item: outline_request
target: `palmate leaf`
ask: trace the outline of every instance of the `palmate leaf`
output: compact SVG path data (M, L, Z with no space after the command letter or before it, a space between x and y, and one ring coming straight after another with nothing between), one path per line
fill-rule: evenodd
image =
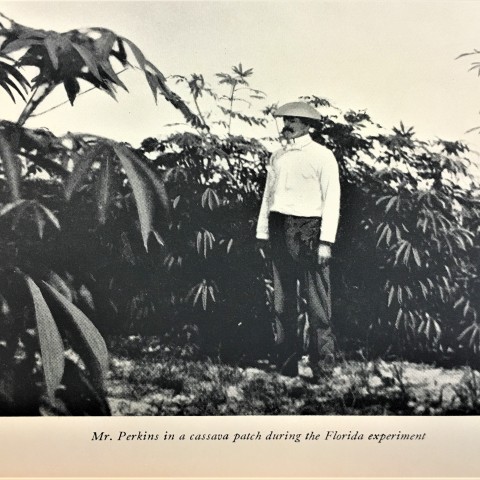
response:
M91 379L98 388L104 390L104 381L108 372L108 353L105 341L98 330L83 312L58 291L46 282L42 282L42 288L48 294L48 299L54 303L65 314L61 316L61 322L65 328L69 329L73 333L69 339L74 349L80 356L84 362L87 369L91 374Z
M34 220L38 229L39 237L43 239L44 230L47 223L48 222L52 223L57 229L60 229L60 224L57 218L53 212L36 200L30 200L23 199L6 204L0 211L0 217L7 215L11 212L14 216L11 229L15 229L23 217L26 211L30 209L33 211Z
M0 87L4 89L9 95L14 103L16 102L15 97L9 88L13 88L23 100L25 100L25 96L28 92L30 86L28 80L21 74L16 66L11 63L12 61L7 57L0 56Z
M59 331L51 312L39 288L29 276L24 276L33 301L34 311L34 315L37 327L42 359L43 372L45 380L46 389L50 400L55 401L55 393L61 382L64 370L65 363L64 354L64 348Z
M47 88L46 95L38 96L21 115L21 124L30 116L37 106L52 90L57 84L64 84L69 99L72 104L78 92L78 79L86 80L96 88L107 93L115 99L115 86L128 90L113 67L111 61L115 58L126 68L133 66L129 60L133 57L141 70L145 73L146 78L155 97L158 92L183 113L188 122L199 126L203 123L188 107L178 95L172 92L166 83L166 78L158 68L148 61L140 49L129 39L122 37L107 29L94 27L80 30L76 29L60 33L53 31L35 30L12 21L9 28L1 27L1 33L5 40L0 47L0 55L20 51L19 65L28 65L37 67L41 72L32 82L36 88ZM7 93L11 94L10 88L15 88L3 82L0 67L0 86L6 86ZM129 47L131 55L127 54L125 44ZM24 83L17 77L22 87Z
M475 321L462 331L458 337L457 336L458 341L463 342L468 339L468 343L470 348L478 349L480 346L480 325Z
M49 209L37 201L31 201L30 204L33 205L34 213L39 235L42 240L44 231L47 221L54 225L60 231L60 224L57 218L53 212Z
M195 293L193 300L193 306L195 307L201 296L203 310L207 310L208 297L209 299L209 296L214 304L216 301L214 292L218 289L215 282L211 282L210 286L205 278L203 280L191 288L187 296L187 299L191 297Z
M108 207L111 203L112 191L112 184L114 172L112 161L114 156L118 159L126 174L132 188L138 212L142 237L146 249L151 232L162 245L163 241L155 230L154 221L161 218L169 218L170 210L169 199L163 181L139 158L126 146L103 139L103 140L87 148L87 152L83 158L78 156L75 166L66 184L65 191L66 198L70 199L87 174L93 163L97 160L101 161L101 165L96 188L97 194L97 206L100 223L105 223Z
M203 209L204 208L208 205L208 209L212 210L220 205L220 200L215 190L210 187L207 187L202 195L201 200L201 204Z
M186 120L195 127L201 127L206 126L200 118L194 114L182 99L168 87L165 76L151 62L145 61L144 72L155 99L157 102L157 92L163 96L176 108L181 111Z
M139 218L142 237L145 248L148 252L148 242L150 233L155 233L154 222L156 210L159 206L162 208L164 215L168 216L170 207L168 198L164 184L156 174L148 167L132 152L126 147L117 143L113 148L127 176L132 188L137 207Z

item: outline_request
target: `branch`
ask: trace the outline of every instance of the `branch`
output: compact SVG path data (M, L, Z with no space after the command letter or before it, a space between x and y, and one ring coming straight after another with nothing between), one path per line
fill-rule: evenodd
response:
M65 101L60 103L48 109L43 111L36 114L31 114L30 117L31 118L40 116L50 112L66 104L70 104L70 103L69 99ZM98 89L98 87L94 86L84 91L77 94L77 98L78 97L91 91L94 90ZM121 74L127 70L127 68L126 68L114 73L117 75Z

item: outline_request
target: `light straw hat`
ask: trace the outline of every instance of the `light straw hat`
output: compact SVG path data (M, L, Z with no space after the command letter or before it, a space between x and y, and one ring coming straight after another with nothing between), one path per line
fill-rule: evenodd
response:
M307 103L303 102L291 102L283 105L276 110L273 114L274 117L296 117L305 118L313 120L321 120L322 116L318 112L316 109Z

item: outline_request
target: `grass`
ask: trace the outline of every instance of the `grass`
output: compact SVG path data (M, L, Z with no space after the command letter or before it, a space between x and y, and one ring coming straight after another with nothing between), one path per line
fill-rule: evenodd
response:
M300 365L300 377L290 379L271 370L267 362L259 363L258 367L243 368L209 360L195 360L183 350L174 351L161 345L156 339L131 337L127 340L111 342L111 370L108 382L108 398L114 415L378 415L463 415L480 413L480 374L469 368L448 369L406 362L362 361L343 361L336 366L332 376L314 384L310 378L311 373L304 358Z

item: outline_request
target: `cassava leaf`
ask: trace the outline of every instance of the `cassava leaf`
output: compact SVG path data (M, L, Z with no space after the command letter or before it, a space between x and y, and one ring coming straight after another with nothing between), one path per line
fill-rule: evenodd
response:
M65 186L65 196L67 200L70 200L74 192L79 185L81 180L86 174L93 163L96 159L99 153L101 148L99 144L97 144L89 149L84 156L77 156L75 164L73 170L68 179Z
M112 161L109 155L102 164L98 181L98 198L97 205L99 220L100 224L105 224L107 217L107 213L111 198L112 169L111 166Z
M0 211L0 217L5 215L9 213L11 211L15 209L26 202L28 202L24 199L21 199L14 202L9 203L3 206L1 210Z
M79 54L83 60L88 69L97 80L103 81L103 79L99 72L97 65L92 52L85 47L74 42L71 43L73 47Z
M146 250L148 250L148 241L150 233L154 231L153 222L155 198L153 189L150 181L138 164L140 163L125 147L115 144L114 149L127 176L133 191L139 217L141 233L144 244Z
M104 340L99 331L83 312L58 291L46 282L42 282L43 288L49 295L49 297L64 313L61 318L61 322L68 329L73 331L70 341L75 351L80 355L86 366L91 374L91 379L98 388L104 389L104 381L108 372L108 351Z
M58 219L54 213L49 209L42 204L38 203L37 204L37 208L41 210L44 214L47 219L59 230L60 230L60 223Z
M201 293L202 293L203 287L203 283L199 283L198 286L197 293L195 295L193 302L193 306L195 306Z
M196 240L196 245L197 251L200 255L200 253L202 249L202 243L203 239L202 232L198 231L197 233Z
M4 133L0 131L0 157L8 184L12 201L15 202L20 199L20 188L21 176L20 165L18 159L14 153L9 141L5 138Z
M25 201L20 203L13 211L14 219L13 217L12 224L12 229L15 230L23 217L27 209L32 205L32 201L31 200L27 200Z
M157 205L161 205L164 213L168 218L170 211L170 206L168 196L164 184L156 174L141 160L136 155L123 145L115 144L114 149L131 183L138 210L143 241L146 249L150 232L154 232L153 223L154 213Z
M25 94L27 90L26 86L22 84L19 85L24 89L22 91L13 80L7 77L8 78L0 79L0 85L4 88L8 87L9 86L15 90L24 101L25 101ZM15 104L16 102L15 97L13 95L13 100Z
M154 97L155 103L157 103L158 99L157 91L159 88L159 84L156 76L151 73L147 71L145 74L147 81L152 92Z
M58 70L59 64L59 59L57 53L57 48L58 44L56 38L52 36L48 36L44 41L44 44L46 48L52 64L55 70ZM58 36L57 34L56 37Z
M43 370L47 393L50 399L54 402L55 396L55 392L61 382L64 370L65 361L64 356L64 347L57 326L50 310L39 288L36 284L30 277L26 276L25 278L33 301L35 319L37 327L41 353Z
M37 224L38 231L40 239L43 239L44 230L46 222L41 212L37 206L35 206L34 212L35 216L35 220Z
M208 289L206 284L202 286L202 304L203 310L206 310L207 308L207 301Z
M30 38L24 39L26 38L20 38L7 43L6 42L5 46L2 45L1 49L1 53L6 55L16 51L24 48L28 48L34 45L40 45L44 43L40 40Z
M115 72L109 62L110 61L105 61L100 63L100 67L105 73L109 78L112 82L116 84L128 92L128 89Z
M72 291L63 278L54 271L50 271L48 275L47 282L49 284L63 295L67 299L71 302L73 301Z
M128 45L136 59L139 65L143 70L145 67L146 59L142 52L133 42L128 39L124 37L119 37L122 41Z
M71 105L73 106L76 97L80 90L79 82L74 78L67 78L63 83L66 92Z
M16 101L15 97L8 84L6 80L4 80L1 84L1 86L4 90L7 93L14 103L16 103Z
M100 60L107 59L111 52L113 47L116 40L116 35L111 31L104 29L94 28L96 29L92 29L96 33L102 35L95 42L96 57L100 59Z
M120 62L124 67L128 64L127 60L127 56L123 41L122 41L121 37L117 37L116 39L118 47L118 52L116 51L112 51L111 54L115 56Z

